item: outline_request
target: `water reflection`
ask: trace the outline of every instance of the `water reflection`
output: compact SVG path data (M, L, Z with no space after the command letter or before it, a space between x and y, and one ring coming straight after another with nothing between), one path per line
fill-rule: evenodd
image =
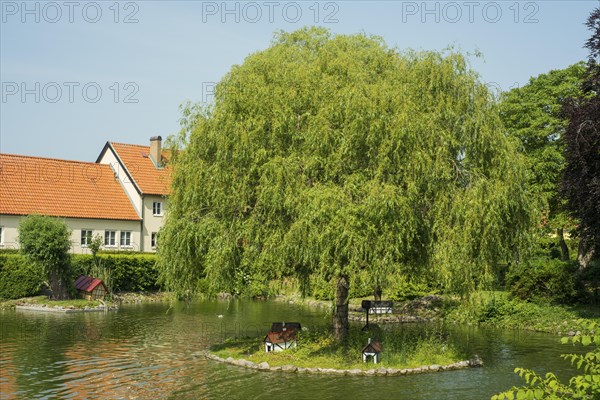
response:
M153 304L124 306L118 313L54 314L7 311L1 312L0 361L0 395L1 399L24 398L121 398L125 399L184 398L270 399L274 396L293 397L297 399L382 398L427 399L437 398L456 399L481 399L520 382L512 372L515 366L534 368L541 372L552 370L564 375L569 366L558 357L566 349L559 345L556 336L525 332L490 330L456 326L444 327L450 341L467 355L479 354L485 362L485 368L401 377L342 377L260 372L206 361L199 353L211 344L233 336L257 336L265 332L273 321L300 321L308 328L327 325L330 318L322 312L284 303L241 301L221 302L214 301L189 304ZM432 326L406 325L389 329L401 329L400 334L418 334Z

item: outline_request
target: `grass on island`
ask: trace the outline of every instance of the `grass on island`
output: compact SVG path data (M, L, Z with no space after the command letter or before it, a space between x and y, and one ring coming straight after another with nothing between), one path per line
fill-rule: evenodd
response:
M328 331L316 330L303 331L299 333L297 347L278 352L265 353L264 349L263 338L230 339L221 344L212 347L210 351L223 358L232 357L238 359L244 359L256 363L266 362L271 366L292 365L305 368L366 369L377 367L404 369L436 364L445 365L457 362L464 359L452 345L448 344L441 333L433 332L415 336L405 333L400 330L362 332L358 328L350 331L349 339L344 343L337 343ZM375 365L371 362L363 364L361 351L369 337L381 341L383 348L381 356L381 362Z
M14 300L9 300L2 303L2 308L14 307L16 305L45 305L49 307L60 307L67 308L71 307L81 309L88 307L92 308L100 306L103 303L98 300L93 300L89 301L81 298L65 300L52 300L45 296L36 296L34 297L30 297Z

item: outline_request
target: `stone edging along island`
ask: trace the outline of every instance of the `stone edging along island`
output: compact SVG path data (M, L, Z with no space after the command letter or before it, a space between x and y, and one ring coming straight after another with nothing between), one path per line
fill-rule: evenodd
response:
M312 368L307 368L297 367L293 365L287 365L272 367L266 362L262 362L258 364L252 362L244 359L235 359L231 357L224 359L208 351L201 352L207 358L219 362L262 371L278 371L292 373L327 374L361 376L396 376L436 372L463 369L471 367L482 367L484 362L477 356L473 359L466 361L461 361L447 365L433 365L414 368L403 369L385 368L382 367L365 370L357 369L350 369Z
M96 307L91 307L87 306L83 308L78 308L70 306L49 306L41 304L25 304L23 305L16 305L15 308L17 310L23 310L40 312L55 313L73 313L94 312L115 311L119 308L115 305L106 306L100 305Z

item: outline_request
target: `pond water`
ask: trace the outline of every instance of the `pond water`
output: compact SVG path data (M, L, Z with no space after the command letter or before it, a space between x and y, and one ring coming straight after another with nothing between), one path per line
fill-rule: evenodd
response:
M54 314L19 311L1 311L0 356L0 399L23 398L112 398L135 399L177 398L190 399L271 399L276 398L311 399L483 399L521 382L513 372L515 366L533 368L539 372L555 371L561 377L568 373L569 365L558 356L572 349L560 344L557 336L523 331L508 331L452 326L444 327L449 340L469 357L478 354L485 363L485 367L428 374L392 377L358 377L260 372L206 360L199 353L210 345L232 336L256 336L267 331L271 321L298 321L309 328L329 324L329 317L322 311L285 303L235 300L229 302L207 301L190 304L159 304L125 305L116 313ZM397 328L415 330L431 328L420 325L407 325Z

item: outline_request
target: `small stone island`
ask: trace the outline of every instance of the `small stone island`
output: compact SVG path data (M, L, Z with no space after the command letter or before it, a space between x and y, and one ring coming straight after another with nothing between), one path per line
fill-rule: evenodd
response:
M271 366L266 362L255 363L244 359L236 359L232 357L224 358L217 356L209 351L205 351L201 354L208 359L227 364L263 371L295 373L324 374L366 376L397 376L446 371L457 370L472 367L482 367L484 362L477 356L470 360L466 360L446 365L433 365L401 369L383 367L367 369L339 369L314 367L310 368L291 365Z

